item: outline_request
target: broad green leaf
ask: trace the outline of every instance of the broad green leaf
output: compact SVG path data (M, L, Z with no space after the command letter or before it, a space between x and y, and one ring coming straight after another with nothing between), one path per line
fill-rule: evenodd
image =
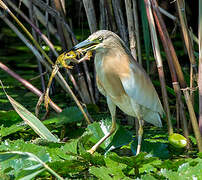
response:
M189 161L185 163L181 165L180 165L177 171L173 171L166 169L162 169L161 172L162 175L170 180L175 180L192 179L202 179L202 159L198 158L196 159L190 159L186 160Z
M3 154L5 153L1 154L0 152L0 162L1 162L12 159L16 157L16 154L7 154L9 153Z
M202 152L200 152L196 155L198 155L198 157L202 159Z
M111 142L107 147L106 150L106 154L109 150L110 151L114 149L122 146L125 145L129 144L132 140L132 133L124 128L125 127L119 126L117 131L115 133Z
M149 174L151 172L156 172L157 170L158 169L154 167L153 164L144 164L140 169L139 167L139 171L140 175L142 172L142 174L145 173Z
M135 180L156 180L156 178L151 175L147 174L147 175L140 176L142 177L140 179L138 178Z
M162 163L159 167L162 169L166 169L174 171L178 171L176 170L178 169L181 164L182 166L182 164L187 162L187 159L183 159L185 158L181 159L171 160L166 160L162 161Z
M159 157L165 159L169 157L168 145L166 143L156 142L147 141L145 138L143 141L142 139L141 148L141 152L145 152L150 154L151 156L155 157ZM136 154L137 144L137 140L136 140L131 144L131 148L134 155Z
M114 149L130 143L132 139L132 133L131 133L121 126L119 127L118 123L116 129L117 129L108 139L103 142L100 146L105 149L106 147L106 153ZM99 121L101 122L96 122L89 125L88 128L92 133L93 135L90 139L93 143L97 143L102 137L110 132L112 121L111 123L111 119L107 118L104 120Z
M17 132L21 130L26 129L24 128L28 126L23 122L22 124L22 122L20 123L14 124L9 127L4 127L3 124L0 128L0 136L1 138Z
M39 119L30 112L8 95L6 94L7 97L12 105L16 111L25 122L37 133L40 137L49 141L58 142L59 140L47 129Z
M86 152L86 148L88 151L89 147L90 149L92 145L88 146L91 138L92 138L92 133L88 131L85 131L81 137L79 138L78 149L80 155L85 154L86 154L87 150Z
M0 162L7 160L14 159L14 158L16 159L20 158L24 160L24 159L28 159L28 160L37 162L41 163L42 162L38 157L33 154L28 152L15 151L11 151L9 152L0 152Z
M64 145L62 149L63 149L65 153L70 153L77 154L78 144L79 139L74 139L76 140L73 140L69 142L68 142Z
M94 166L90 168L89 171L89 172L95 176L99 179L104 180L112 180L115 179L110 176L110 170L106 167L101 166L103 167L94 167Z
M123 168L124 169L128 166L125 164L114 161L111 159L107 157L103 160L105 160L106 166L105 168L104 166L98 167L91 167L90 169L90 173L96 176L97 178L102 179L118 179L116 180L121 179L130 179L130 178L126 176L123 172Z
M0 147L0 151L16 151L27 152L37 155L39 158L45 162L49 161L49 157L48 152L47 152L45 147L33 144L28 142L25 142L21 139L19 139L15 141L11 141L7 140L1 143Z
M87 166L87 162L80 160L65 160L63 161L57 161L49 163L50 168L54 169L54 171L60 174L63 174L68 175L68 173L80 173L85 170Z
M146 153L141 153L136 156L128 157L125 156L121 157L114 153L113 153L109 155L109 159L110 158L114 161L125 164L128 166L133 168L138 166L138 162L140 165L140 161L142 162L146 155Z
M62 159L73 159L68 155L67 155L63 148L63 147L65 144L66 143L61 144L63 143L43 142L38 143L40 144L34 144L30 142L25 142L21 139L19 139L15 141L11 141L7 140L1 143L0 147L0 151L19 151L28 152L32 153L36 155L42 160L45 162L48 160L49 156L50 156L52 160L53 161L58 161ZM48 153L49 155L48 157L47 155Z
M148 154L142 152L140 153L136 156L127 157L125 156L121 157L114 153L110 154L109 158L112 159L112 160L120 163L125 164L130 167L138 169L142 167L143 167L143 165L147 164L151 164L155 165L157 164L161 164L161 162L158 158L154 157L148 157Z
M29 166L31 167L24 168L24 170L34 170L42 167L42 165L40 164L36 164L38 165Z
M80 156L91 164L91 165L96 166L104 166L105 164L105 157L102 155L96 152L92 155L90 153L86 152L80 155Z
M105 158L106 165L109 170L110 174L111 174L113 175L115 179L126 179L126 177L123 172L122 170L126 168L128 166L125 164L114 161L111 159L107 157L108 158Z
M59 124L66 124L76 122L81 122L83 118L83 116L81 112L78 108L79 107L73 106L71 107L69 107L63 110L60 114L56 115L56 117L51 118L47 120L46 121L46 122L51 121L53 121Z
M111 120L107 118L108 119L102 120L99 122L95 122L89 125L88 125L87 129L91 131L93 135L90 139L93 143L97 143L102 137L110 132L111 126ZM104 149L111 143L113 136L111 136L101 144L100 147L104 148Z
M184 178L188 178L189 177L190 179L196 177L194 178L202 179L202 159L198 158L196 159L191 159L189 163L182 164L178 169L179 176L184 176ZM198 163L195 165L193 164Z
M53 162L54 161L59 161L63 159L64 160L68 160L73 159L73 157L67 154L63 149L63 147L57 148L47 148L46 146L46 149L50 156Z
M162 169L161 172L162 175L170 180L182 180L182 178L178 176L178 173L170 170L164 169Z
M11 161L16 159L18 161L14 161L16 162L21 160L21 162L26 161L24 160L32 161L36 163L34 166L31 163L31 169L36 168L33 170L29 170L29 168L28 167L23 168L23 166L20 168L18 168L18 171L21 172L23 171L20 171L24 169L23 173L20 175L24 176L22 178L28 179L33 176L33 177L42 172L43 171L38 170L38 167L41 167L35 165L39 164L45 169L51 173L59 179L61 180L64 178L62 178L46 164L45 165L46 160L45 162L43 161L35 155L31 153L27 152L15 151L11 151L9 152L1 152L0 155L0 159L3 159L5 162L5 158L7 161ZM51 160L52 159L48 156L47 162L50 162ZM28 168L28 174L26 173L24 173L26 169L27 168ZM9 155L15 155L13 156L7 156ZM15 168L14 166L13 168ZM21 180L21 177L20 178Z
M23 170L21 169L35 165L39 163L35 161L37 160L35 159L27 153L16 151L12 151L8 152L1 152L0 155L0 163L1 171L6 172L6 171L10 172L10 171L14 170L12 174L15 176L16 176ZM8 171L9 167L11 169Z

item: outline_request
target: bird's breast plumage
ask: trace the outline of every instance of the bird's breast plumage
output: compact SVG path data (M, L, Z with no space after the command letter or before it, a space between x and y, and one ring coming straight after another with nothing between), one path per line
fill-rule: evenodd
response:
M125 92L121 82L120 77L121 69L123 70L123 68L120 68L117 66L121 65L114 61L113 56L110 56L110 53L105 54L105 55L98 53L97 53L95 57L95 65L97 77L98 80L99 78L100 85L104 88L108 95L115 98L115 97L120 98Z

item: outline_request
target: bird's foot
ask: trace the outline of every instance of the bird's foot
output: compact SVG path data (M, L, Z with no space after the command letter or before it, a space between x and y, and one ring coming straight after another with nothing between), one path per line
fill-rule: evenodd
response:
M91 155L96 151L92 148L89 150L86 151L91 154Z

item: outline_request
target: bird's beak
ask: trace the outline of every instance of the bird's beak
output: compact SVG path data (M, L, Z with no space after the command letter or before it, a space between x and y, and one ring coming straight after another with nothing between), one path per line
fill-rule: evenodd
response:
M99 40L92 40L92 41L88 39L87 39L83 41L78 44L71 49L74 50L81 50L86 52L86 51L90 50L94 50L95 48L100 42Z

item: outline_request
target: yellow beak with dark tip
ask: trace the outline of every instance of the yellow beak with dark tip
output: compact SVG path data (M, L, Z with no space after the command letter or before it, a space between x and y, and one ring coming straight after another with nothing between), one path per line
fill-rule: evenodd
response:
M101 42L100 41L96 39L95 40L91 40L87 39L83 41L78 44L72 48L73 51L77 50L81 50L81 51L85 52L89 50L93 50L96 46L97 45Z

